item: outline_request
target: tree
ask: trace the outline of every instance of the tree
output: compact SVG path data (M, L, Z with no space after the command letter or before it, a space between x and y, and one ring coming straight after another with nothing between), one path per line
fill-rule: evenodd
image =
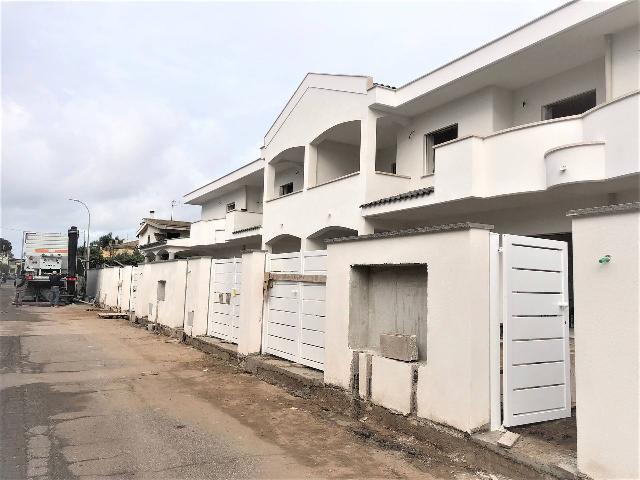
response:
M0 238L0 257L9 259L14 258L13 256L12 249L12 245L10 241L3 238Z
M137 248L131 253L126 252L120 253L112 257L111 259L120 263L124 265L132 265L136 266L139 264L144 263L144 257Z
M104 258L102 252L98 247L96 242L91 242L90 255L90 268L96 268L104 264ZM77 251L77 255L78 259L84 261L86 258L86 249L84 246L80 246ZM83 269L80 267L79 271Z
M109 247L109 245L116 244L121 244L125 241L117 236L113 236L112 232L108 232L110 233L100 236L98 240L90 243L98 246L102 249L105 249Z

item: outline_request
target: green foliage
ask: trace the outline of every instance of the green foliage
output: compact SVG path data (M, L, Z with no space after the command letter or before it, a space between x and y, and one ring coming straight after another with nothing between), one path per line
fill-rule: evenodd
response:
M101 250L91 241L90 256L90 268L96 268L104 264L104 258ZM82 260L83 265L86 258L86 248L83 246L79 246L77 252L78 260ZM79 275L83 269L80 265L80 261L78 264L78 271Z
M118 262L123 265L133 265L135 266L144 262L144 257L137 248L131 253L125 252L114 255L111 259L107 259L107 262L112 259Z
M110 233L100 236L98 240L91 242L92 245L96 245L103 249L107 248L109 245L116 244L121 244L125 241L117 236L113 236L112 232L108 232Z
M12 245L10 241L3 238L0 238L0 256L3 257L13 258L12 247Z

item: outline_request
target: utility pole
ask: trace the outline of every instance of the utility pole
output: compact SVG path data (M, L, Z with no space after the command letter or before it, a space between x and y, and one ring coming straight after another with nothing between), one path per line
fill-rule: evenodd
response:
M174 207L179 203L175 200L172 200L171 203L171 212L170 219L173 220L173 211Z
M90 211L87 205L82 201L77 199L69 198L68 201L73 201L79 203L83 205L87 211L88 215L88 223L86 237L86 251L85 280L85 286L84 288L86 296L86 293L88 282L88 273L90 262L90 226L91 218Z

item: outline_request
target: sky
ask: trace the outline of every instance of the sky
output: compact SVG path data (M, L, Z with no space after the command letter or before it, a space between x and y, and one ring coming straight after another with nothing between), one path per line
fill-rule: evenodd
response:
M173 218L184 220L198 220L200 207L182 205L182 195L258 157L264 135L307 72L371 75L376 82L400 86L565 3L557 0L513 1L491 2L257 2L1 2L1 26L1 236L12 241L14 255L19 256L22 231L65 232L72 224L85 231L88 216L82 205L68 201L70 197L84 201L91 210L91 239L108 232L132 240L142 218L155 209L157 217L169 218L172 200L178 201Z

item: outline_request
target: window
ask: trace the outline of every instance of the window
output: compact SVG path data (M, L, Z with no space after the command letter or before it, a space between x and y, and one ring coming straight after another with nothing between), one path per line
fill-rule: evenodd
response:
M164 301L165 299L166 283L167 282L163 280L159 280L157 286L157 300L160 301Z
M436 150L432 147L458 138L458 124L453 125L449 126L425 135L425 166L426 164L425 173L427 175L431 175L435 173L435 156Z
M290 182L280 186L280 196L286 195L292 193L293 193L293 182Z
M226 205L226 212L230 212L235 210L236 209L235 202L231 202Z
M596 90L592 90L543 106L542 109L542 119L546 120L581 114L596 106Z

